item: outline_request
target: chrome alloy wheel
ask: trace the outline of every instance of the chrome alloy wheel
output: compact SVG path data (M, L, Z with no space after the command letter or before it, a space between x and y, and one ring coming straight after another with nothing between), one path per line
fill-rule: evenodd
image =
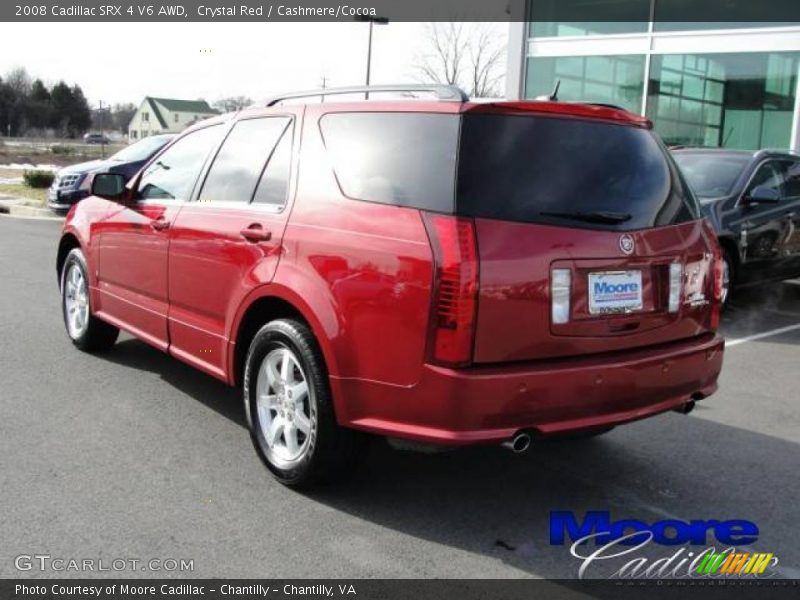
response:
M88 287L86 279L79 265L74 263L69 266L64 282L64 299L68 332L72 339L79 339L85 332L89 322L89 310Z
M295 354L288 348L282 347L273 350L265 356L258 372L256 384L256 402L259 425L266 445L264 451L267 459L281 469L299 462L308 451L316 434L317 421L316 404L305 374Z

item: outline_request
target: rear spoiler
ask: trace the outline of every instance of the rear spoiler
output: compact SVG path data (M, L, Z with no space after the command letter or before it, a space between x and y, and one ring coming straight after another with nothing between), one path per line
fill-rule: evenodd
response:
M534 113L569 116L608 121L627 124L647 129L652 129L653 125L649 119L632 113L624 109L609 104L555 101L542 101L531 100L527 101L507 101L483 103L470 103L465 105L463 113L506 113L510 112L523 113Z

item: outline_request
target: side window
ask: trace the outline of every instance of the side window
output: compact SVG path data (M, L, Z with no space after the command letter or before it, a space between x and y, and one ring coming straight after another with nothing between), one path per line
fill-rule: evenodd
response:
M193 132L178 140L160 156L145 170L139 185L139 197L143 199L176 199L187 200L206 157L218 140L223 130L218 124Z
M290 123L285 129L264 170L255 193L254 203L266 204L282 208L286 203L291 167L291 162L293 139L293 128Z
M250 202L268 159L291 119L287 117L267 117L263 118L248 119L237 122L225 140L216 156L205 180L200 196L200 202Z
M455 172L459 122L458 116L449 114L363 112L365 113L329 113L320 120L321 133L339 185L343 193L350 198L395 205L452 213L454 206Z
M785 181L785 191L786 197L795 199L800 198L800 161L786 162Z
M763 164L758 170L752 180L748 190L749 193L757 187L765 187L773 190L781 196L783 196L783 178L781 166L775 161L770 161Z

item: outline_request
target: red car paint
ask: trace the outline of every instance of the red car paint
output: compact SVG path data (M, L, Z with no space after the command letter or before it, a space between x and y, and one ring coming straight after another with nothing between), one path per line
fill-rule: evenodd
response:
M629 257L619 251L620 232L465 217L469 241L458 255L437 249L436 215L415 209L346 198L327 159L319 122L323 114L357 112L540 114L556 118L593 120L647 129L649 121L612 108L552 102L525 102L485 104L403 101L397 102L343 103L254 109L209 121L227 130L238 118L280 114L294 118L293 162L287 206L277 214L252 205L218 206L195 201L111 201L91 196L72 208L66 220L60 255L78 243L89 264L91 303L97 316L232 386L240 382L241 329L249 310L267 298L287 303L308 322L320 345L328 370L339 424L381 434L445 444L503 441L521 429L546 434L614 425L683 406L714 391L722 363L723 341L716 333L714 274L718 252L714 235L701 220L631 232L637 251ZM641 268L645 302L641 312L611 317L590 315L586 305L586 272ZM456 269L456 282L465 301L453 318L462 320L452 364L441 364L449 342L433 331L447 268ZM551 323L550 272L554 268L571 269L574 284L570 322ZM695 289L711 300L666 312L666 270L675 261L682 263L681 300Z

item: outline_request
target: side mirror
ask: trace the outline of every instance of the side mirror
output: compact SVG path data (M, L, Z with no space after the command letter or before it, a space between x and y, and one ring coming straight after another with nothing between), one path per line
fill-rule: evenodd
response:
M772 188L764 186L758 186L753 188L745 198L748 203L761 203L770 204L778 203L780 199L779 193Z
M99 173L94 175L91 187L91 194L97 196L108 199L113 200L121 199L124 195L126 190L125 185L126 179L123 175L116 173Z

